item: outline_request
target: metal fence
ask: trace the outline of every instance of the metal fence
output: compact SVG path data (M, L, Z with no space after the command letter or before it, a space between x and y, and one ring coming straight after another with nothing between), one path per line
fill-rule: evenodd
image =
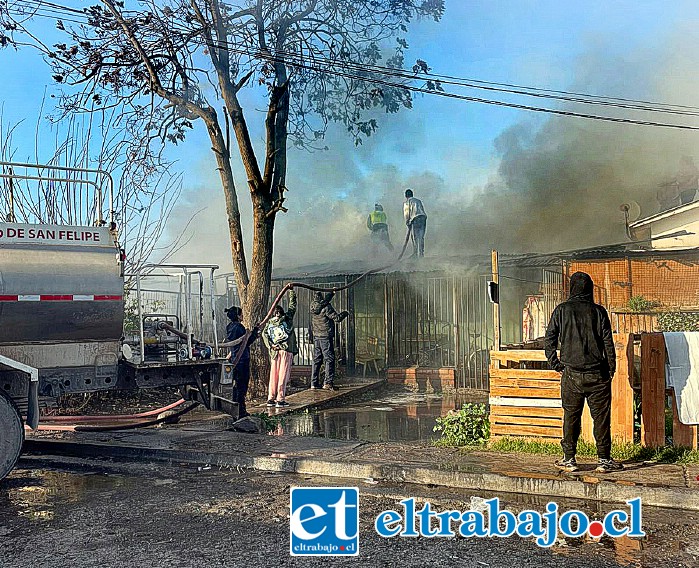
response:
M438 276L426 273L391 273L370 275L351 288L337 293L332 302L337 311L348 310L350 315L346 322L336 327L336 351L338 364L346 365L348 373L374 371L391 367L454 368L458 388L488 389L489 352L494 343L493 307L488 298L486 285L491 275L451 276ZM559 271L530 269L523 277L505 276L501 282L501 305L503 328L503 342L519 342L525 339L527 301L535 297L543 329L556 305L563 299L563 278ZM313 346L309 341L311 291L297 287L298 306L294 321L299 351L294 360L294 365L312 365ZM142 294L149 310L181 316L186 313L181 292L147 290ZM193 328L196 337L206 341L212 341L206 334L212 321L205 290L203 303L197 286L193 286L192 304ZM216 314L219 338L225 337L225 308L240 302L233 282L226 279L224 288L218 283L216 297ZM355 277L347 276L306 279L306 283L325 289L342 286ZM271 298L275 297L287 281L274 280L271 287ZM288 296L281 301L284 307L288 307Z
M294 319L294 324L299 352L294 359L294 365L311 365L313 357L313 345L309 340L310 316L310 305L313 292L303 288L297 288L297 310ZM343 365L347 363L348 355L347 326L344 324L336 326L335 346L338 364ZM337 293L332 300L332 305L337 312L348 310L348 294L346 289ZM345 285L347 281L336 279L323 279L313 282L313 285L321 288L328 289ZM288 281L274 280L271 286L271 298L274 298ZM286 309L288 305L288 295L282 301L282 306Z
M355 349L356 361L377 360L384 367L406 367L415 366L431 368L450 367L456 369L457 387L487 389L488 352L493 343L492 320L493 310L486 293L486 276L466 277L438 277L422 274L394 273L369 277L353 289Z

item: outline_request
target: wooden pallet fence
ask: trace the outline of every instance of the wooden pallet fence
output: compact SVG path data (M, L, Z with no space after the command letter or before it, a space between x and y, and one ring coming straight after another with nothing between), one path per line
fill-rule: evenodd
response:
M547 361L543 350L491 351L490 384L490 405L491 437L523 437L556 442L561 439L563 411L560 396L560 374L549 369L532 369L532 363ZM631 380L633 375L633 339L631 334L616 334L617 370L612 383L612 436L617 442L633 441L633 393ZM586 405L583 416L581 438L587 441L594 441L591 417Z
M673 421L673 445L682 446L697 449L697 425L683 425L679 420L675 395L673 389L666 389L666 379L665 366L667 354L663 333L647 333L641 335L641 377L642 417L641 438L644 445L652 447L661 447L665 445L665 410L666 396L670 396L672 401Z
M538 350L491 351L491 366L489 370L490 386L490 410L491 438L508 437L523 437L551 441L561 440L562 432L562 420L563 412L560 399L560 374L548 369L521 368L529 363L546 361L545 352Z

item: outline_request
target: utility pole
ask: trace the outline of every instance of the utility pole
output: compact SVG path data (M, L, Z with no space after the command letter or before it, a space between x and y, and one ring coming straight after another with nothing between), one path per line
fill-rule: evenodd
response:
M493 301L493 314L494 336L494 345L493 349L496 351L500 351L501 347L501 334L499 292L499 272L498 251L494 248L491 252L492 276L492 281L495 285L496 290L498 290L497 296L497 301Z

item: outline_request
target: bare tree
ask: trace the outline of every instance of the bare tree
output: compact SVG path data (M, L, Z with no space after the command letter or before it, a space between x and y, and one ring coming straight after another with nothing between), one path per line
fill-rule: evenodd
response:
M104 223L112 213L119 231L119 242L126 252L126 272L131 273L147 262L166 257L180 246L179 239L166 243L161 242L169 215L181 191L182 174L168 172L172 164L164 162L149 175L123 151L124 141L118 136L123 133L108 128L115 112L113 108L107 117L97 112L82 116L73 113L58 123L39 114L34 133L34 145L30 152L14 145L14 135L21 123L6 125L0 113L0 161L46 165L42 169L3 166L0 182L0 213L2 220L30 223L90 225ZM79 172L64 172L61 167L90 169L113 173L112 179L116 179L112 203L108 197L109 183L104 176ZM54 149L48 157L41 152L48 145ZM105 194L101 204L97 194L98 186ZM37 180L20 179L24 175L42 178ZM49 124L50 130L41 128Z
M442 18L445 0L238 0L225 3L220 0L134 0L130 2L102 0L100 5L69 13L57 26L68 34L67 42L49 46L31 32L31 18L25 21L6 15L4 39L0 36L0 45L32 44L45 53L57 82L71 86L62 95L61 106L65 112L89 112L96 106L119 109L119 123L131 133L145 161L156 164L164 142L180 143L198 119L206 126L225 198L235 278L248 326L260 320L269 302L275 217L286 209L287 146L320 147L329 122L341 122L358 144L378 127L375 109L391 113L413 106L409 89L376 80L377 74L363 69L381 64L386 73L403 68L407 27L415 17ZM229 127L233 133L246 176L253 214L252 256L249 263L244 250L238 196L231 164ZM239 93L246 87L263 89L266 100L264 145L254 145ZM37 15L45 15L42 0L29 0Z

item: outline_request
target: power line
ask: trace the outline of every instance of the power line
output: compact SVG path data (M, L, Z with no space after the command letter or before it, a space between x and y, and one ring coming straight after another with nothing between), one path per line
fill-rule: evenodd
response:
M510 83L502 83L435 73L422 73L418 72L411 74L407 71L385 66L359 64L337 60L330 60L316 57L316 61L325 61L335 65L339 63L350 66L358 66L391 74L400 73L402 77L410 79L422 79L471 88L491 90L529 96L548 98L570 102L578 102L584 104L598 104L615 106L613 102L622 103L619 108L694 115L699 113L683 113L676 109L699 111L698 106L683 105L637 99L596 95L571 91L548 89L521 85ZM42 0L23 0L41 6L48 6L59 10L63 9L78 14L84 14L85 11ZM228 40L218 40L217 45L220 49L229 44ZM277 54L284 56L293 56L297 54L281 51Z
M405 85L377 79L367 79L363 77L331 70L331 74L353 79L364 80L371 83L400 88L416 92L467 101L531 111L549 113L558 115L605 121L630 124L672 128L690 130L699 130L699 127L687 125L614 117L575 112L520 104L450 93L424 88ZM292 66L323 72L328 72L310 66L292 62ZM273 56L267 59L275 59ZM283 58L280 62L284 62Z
M85 14L85 10L71 7L42 0L21 0L27 3L32 3L40 6L41 7L45 6L51 8L57 9L63 11L70 12L81 15Z
M687 125L607 116L534 106L480 97L474 97L391 82L384 79L379 79L304 63L303 56L294 53L280 52L281 56L235 48L226 40L215 41L213 46L256 59L265 59L304 69L382 85L472 102L553 114L622 123L695 130L699 128ZM483 88L494 91L559 100L569 102L607 106L641 111L695 116L699 113L675 110L661 103L652 103L648 101L639 101L642 105L651 104L660 104L662 107L652 107L614 103L594 95L579 95L586 97L594 97L601 100L593 101L561 96L557 96L487 87L478 87L467 83L461 78L449 79L449 84L470 88ZM315 56L312 60L331 66L338 66L359 73L381 73L389 78L433 81L437 77L451 77L446 75L412 74L404 70L374 65L362 65L348 61L334 60ZM67 9L73 12L81 11L52 3L44 3L55 8L54 12L60 13L60 9ZM23 0L38 5L43 4L42 0ZM677 108L691 109L695 107L671 105ZM470 81L496 85L488 81ZM38 16L55 18L44 14L37 14ZM519 87L519 89L535 89L528 87ZM636 101L633 99L624 99L628 101Z
M85 25L89 24L88 20L76 20L73 12L86 17L82 11L76 10L71 10L68 16L63 12L59 10L51 8L45 8L41 5L44 4L41 0L22 0L27 4L18 6L19 2L15 2L13 6L19 16L23 16L31 18L36 17L41 17Z
M699 107L684 107L695 111L675 109L664 105L654 107L638 104L625 103L601 100L597 101L581 98L553 95L548 95L541 93L530 93L522 90L504 89L492 87L479 86L457 81L437 81L441 84L448 84L461 87L513 94L592 105L607 106L632 110L689 116L699 116ZM314 63L321 63L333 66L337 66L358 72L363 72L367 71L381 73L387 76L411 80L435 81L433 76L424 74L411 74L405 70L358 63L341 60L336 60L315 56L312 59ZM289 59L300 59L303 63L303 56L289 52L277 51L273 56ZM231 50L229 42L214 43L215 47ZM262 52L258 52L262 57L266 57ZM254 56L254 54L248 52L247 55ZM437 89L427 89L432 92Z
M531 93L519 90L475 86L467 81L486 83L490 82L455 78L451 81L438 81L434 78L441 76L427 73L414 73L401 69L362 63L357 63L340 59L330 59L314 55L310 58L315 62L347 68L362 72L367 71L380 72L387 76L415 80L430 81L470 88L482 89L507 93L538 97L564 101L605 106L611 106L634 110L694 116L699 116L699 107L676 105L671 105L664 103L655 103L647 101L637 101L633 99L616 99L612 97L607 100L595 95L578 95L582 97L596 98L601 100L591 100L561 96L545 95L541 93ZM214 47L240 52L238 48L233 48L228 40L218 40L213 42ZM303 60L303 56L293 52L281 51L276 51L274 55L284 58L294 58ZM254 53L249 50L243 53L251 57L268 56L260 51ZM616 101L638 102L639 104L614 103ZM697 112L690 112L676 109L691 109ZM531 87L519 87L523 89L535 89Z

